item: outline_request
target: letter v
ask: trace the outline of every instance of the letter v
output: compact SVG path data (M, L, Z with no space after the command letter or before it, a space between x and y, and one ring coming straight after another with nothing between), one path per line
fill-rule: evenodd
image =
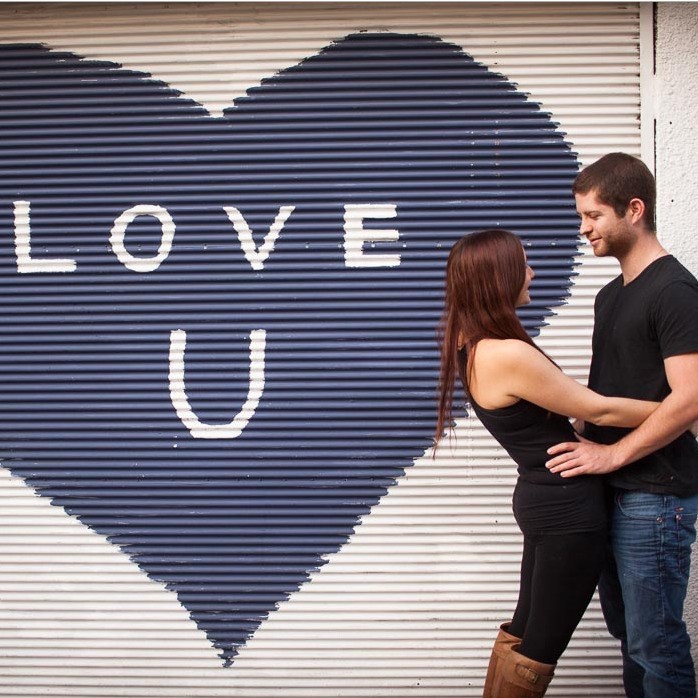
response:
M295 210L295 206L281 206L273 223L259 248L256 247L252 236L252 232L241 212L236 207L223 207L226 212L236 231L243 251L246 258L254 270L262 270L265 262L274 248L275 243L285 223L291 214Z

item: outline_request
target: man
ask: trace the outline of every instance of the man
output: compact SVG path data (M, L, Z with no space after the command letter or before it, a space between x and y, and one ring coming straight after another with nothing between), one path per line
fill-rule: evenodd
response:
M698 444L688 428L698 417L698 284L694 276L662 247L655 233L654 212L656 195L654 178L642 161L622 153L611 153L582 171L572 186L581 223L580 232L591 244L595 255L617 257L622 274L601 290L596 298L590 388L603 394L661 401L655 412L635 431L586 425L584 436L592 441L558 444L550 449L549 469L567 478L585 474L606 474L614 498L611 516L611 543L613 554L598 586L608 630L622 642L624 687L629 698L695 698L696 692L690 641L682 618L698 504Z

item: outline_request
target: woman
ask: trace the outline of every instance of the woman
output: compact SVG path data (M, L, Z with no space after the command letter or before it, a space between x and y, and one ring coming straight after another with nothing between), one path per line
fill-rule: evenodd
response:
M575 438L568 416L603 425L634 427L646 419L659 403L600 396L565 375L529 338L514 309L530 302L529 287L534 276L517 235L497 228L466 235L453 246L447 263L445 306L440 328L441 362L437 440L451 423L452 396L457 373L470 404L482 423L517 463L519 476L513 496L514 515L524 537L519 596L512 623L502 625L493 649L484 689L485 698L527 698L544 695L557 663L594 593L605 554L606 516L602 479L591 477L564 478L545 469L548 447Z

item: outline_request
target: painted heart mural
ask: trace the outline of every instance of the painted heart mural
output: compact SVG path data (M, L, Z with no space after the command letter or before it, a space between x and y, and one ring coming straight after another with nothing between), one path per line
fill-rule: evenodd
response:
M569 190L578 164L552 120L505 79L438 37L364 32L344 38L251 89L219 118L151 76L37 45L0 46L0 150L2 465L126 553L147 575L171 588L227 664L265 618L349 539L359 522L432 441L438 356L435 341L446 257L451 244L464 233L497 224L515 230L525 240L537 277L523 319L532 334L567 294L576 250L576 217Z

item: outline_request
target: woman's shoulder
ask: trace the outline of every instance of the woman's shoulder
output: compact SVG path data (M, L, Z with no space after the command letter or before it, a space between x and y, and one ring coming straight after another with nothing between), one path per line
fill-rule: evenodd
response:
M516 391L520 389L522 381L528 381L529 370L539 353L534 347L519 339L484 339L478 342L471 366L472 372L470 387L471 394L483 409L498 409L510 406L523 396Z
M520 375L524 367L529 368L536 365L536 363L543 355L532 346L519 339L493 339L489 338L480 340L477 345L472 361L472 366L481 380L507 383L514 375Z
M519 339L512 338L508 339L501 339L487 338L479 341L477 345L477 350L476 354L498 361L517 361L523 358L529 357L533 354L538 354L535 348L529 344Z

